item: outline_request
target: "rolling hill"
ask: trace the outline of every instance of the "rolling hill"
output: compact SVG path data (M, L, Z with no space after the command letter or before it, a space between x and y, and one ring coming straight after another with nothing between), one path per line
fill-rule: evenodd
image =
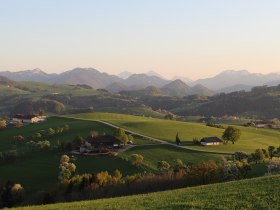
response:
M161 89L169 95L173 96L182 97L188 95L191 89L191 87L187 85L182 81L178 79L176 80L171 82L161 88Z

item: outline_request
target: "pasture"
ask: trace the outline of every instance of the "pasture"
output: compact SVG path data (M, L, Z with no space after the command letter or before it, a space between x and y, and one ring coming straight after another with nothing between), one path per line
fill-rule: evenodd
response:
M242 135L238 142L235 144L228 143L227 145L217 146L195 146L192 142L193 138L201 139L202 137L213 136L221 137L224 129L209 127L202 123L182 122L178 121L157 119L137 116L119 114L105 113L84 113L80 114L70 115L69 116L82 119L93 120L102 120L113 124L132 131L156 138L164 140L171 143L175 143L175 137L177 132L178 132L182 142L187 148L206 151L221 152L229 152L229 153L238 151L251 152L258 148L267 148L270 144L276 147L280 147L280 130L272 129L258 129L250 127L237 126L241 131Z

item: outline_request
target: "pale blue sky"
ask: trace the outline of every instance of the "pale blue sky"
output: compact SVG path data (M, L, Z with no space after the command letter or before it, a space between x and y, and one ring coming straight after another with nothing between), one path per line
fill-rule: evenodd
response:
M182 75L195 79L210 76L228 69L246 69L252 72L280 72L280 1L276 0L136 0L7 0L0 0L0 70L19 70L40 68L48 72L59 72L71 69L75 67L93 67L106 72L114 74L124 71L141 72L154 70L167 77Z

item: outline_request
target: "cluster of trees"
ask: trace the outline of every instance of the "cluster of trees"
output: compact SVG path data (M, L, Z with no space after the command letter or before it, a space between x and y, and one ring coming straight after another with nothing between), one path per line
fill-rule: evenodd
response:
M225 129L225 127L223 125L217 124L211 122L207 122L209 123L206 123L206 126L218 128Z
M50 149L51 145L50 141L48 140L46 140L46 138L50 138L60 134L68 132L70 128L69 125L65 124L64 126L55 128L56 129L50 128L49 128L46 130L41 130L32 134L26 138L21 135L16 135L12 137L11 142L14 145L22 145L24 142L32 151L37 150L46 150Z
M280 145L277 149L273 146L268 146L268 148L266 149L257 149L252 153L248 154L243 152L235 152L233 156L233 159L239 161L243 161L245 160L249 162L249 163L253 162L256 164L263 162L267 159L273 160L271 159L276 156L280 157Z
M230 180L237 180L242 179L247 177L248 173L252 168L252 167L248 162L247 160L241 160L239 161L227 161L224 163L222 172L223 180L229 181Z
M33 151L36 150L49 150L51 146L50 141L46 140L38 141L37 142L30 140L32 141L28 141L26 144L28 147L29 148Z

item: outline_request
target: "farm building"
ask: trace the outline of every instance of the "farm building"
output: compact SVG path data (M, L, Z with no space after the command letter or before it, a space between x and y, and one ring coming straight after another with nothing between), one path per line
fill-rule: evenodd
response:
M38 117L35 115L28 115L19 114L15 115L12 119L12 123L13 122L17 123L15 122L30 123L36 123L40 121Z
M116 137L109 135L103 135L105 136L100 136L92 137L90 136L85 140L89 143L95 148L104 147L110 149L119 148L121 144L120 139L119 141Z
M205 146L208 145L222 145L223 143L223 141L217 137L205 137L200 140L200 144Z

